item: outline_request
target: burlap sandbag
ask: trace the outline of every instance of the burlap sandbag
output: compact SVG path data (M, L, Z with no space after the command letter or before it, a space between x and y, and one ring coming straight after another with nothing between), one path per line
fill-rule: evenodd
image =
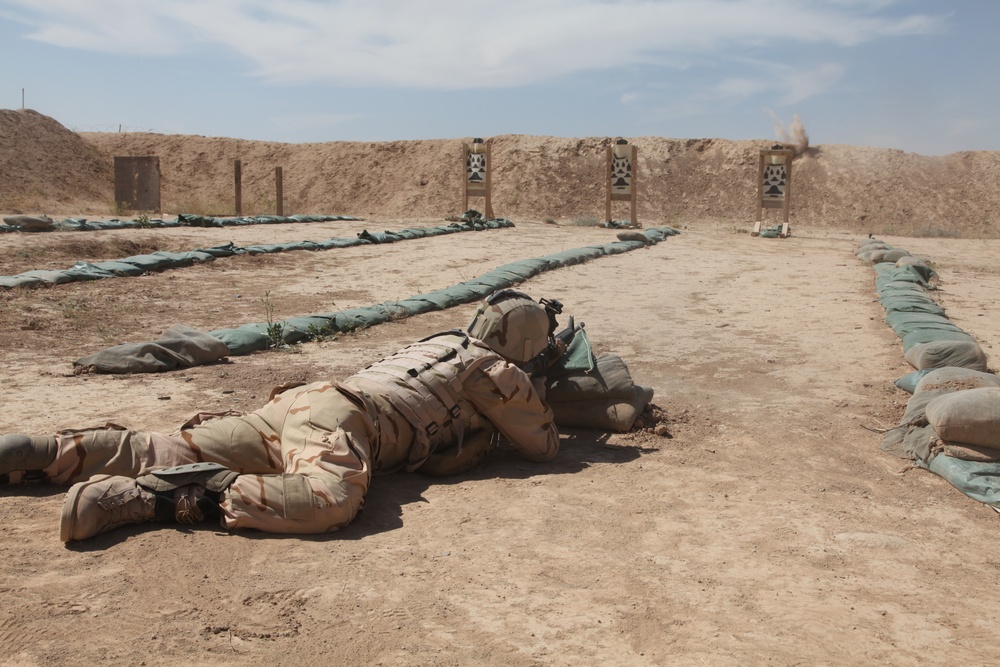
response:
M887 253L891 251L891 249L876 249L871 252L868 256L868 261L873 264L885 261L884 259Z
M1000 449L989 448L945 443L941 443L941 453L949 457L970 461L988 463L1000 462Z
M918 380L913 393L918 394L930 390L948 389L953 391L988 387L1000 387L1000 377L994 374L961 367L945 367L930 370Z
M50 217L46 216L15 215L2 218L4 222L23 231L52 231L55 227L55 223Z
M863 244L855 251L855 255L867 261L870 254L876 250L888 250L892 248L885 242L871 240L873 241L868 241Z
M882 256L882 261L895 263L900 259L904 257L909 256L909 252L904 249L899 248L895 248L888 251Z
M928 267L927 261L921 258L910 255L907 255L896 260L896 267L911 266L919 266Z
M983 372L987 372L987 363L985 354L977 343L971 340L939 340L915 345L906 350L904 357L908 363L918 370L929 368L940 368L951 366L968 368Z
M653 396L653 389L636 385L634 395L631 400L615 399L598 399L560 402L551 404L555 417L556 424L561 427L582 428L616 432L626 432L631 429L637 417L643 412Z
M953 392L936 398L927 404L926 415L928 422L943 441L950 443L1000 449L1000 387L987 387Z

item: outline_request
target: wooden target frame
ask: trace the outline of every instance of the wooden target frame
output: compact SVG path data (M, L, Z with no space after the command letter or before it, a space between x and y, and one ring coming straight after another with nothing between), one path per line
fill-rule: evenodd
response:
M605 220L609 223L613 222L611 214L612 201L628 201L630 205L630 222L633 227L638 227L637 214L637 190L638 186L637 169L637 146L626 143L620 143L616 142L607 146L606 153L606 167L605 171L607 178L605 210ZM622 191L622 186L616 186L617 181L615 163L616 158L620 160L625 158L629 159L628 173L629 183L627 191Z
M462 207L463 213L469 210L469 197L481 197L485 198L484 209L484 214L487 219L495 219L492 204L492 140L484 141L477 139L470 143L463 144L462 151L462 166L463 196ZM481 178L472 178L479 175L479 170L473 164L479 161L481 156L482 161Z
M792 164L795 152L778 144L768 149L760 149L759 154L757 177L757 208L756 221L752 235L756 236L760 234L764 209L780 209L783 221L780 237L788 236L788 225L792 192Z
M161 178L159 156L115 156L113 160L114 166L114 178L115 204L117 208L140 211L152 211L161 214Z

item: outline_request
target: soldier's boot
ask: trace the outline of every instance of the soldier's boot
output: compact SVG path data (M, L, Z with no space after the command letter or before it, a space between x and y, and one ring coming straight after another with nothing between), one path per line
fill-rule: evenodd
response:
M120 526L154 521L171 523L194 524L209 519L219 519L220 513L221 492L235 479L235 473L215 464L197 464L159 471L136 479L118 476L99 475L70 487L62 510L60 534L62 541L83 540L112 530Z
M33 477L43 478L40 471L54 462L57 451L57 440L55 436L30 436L22 434L10 434L0 436L0 483L15 483Z
M135 524L156 520L156 495L140 486L135 479L121 476L97 475L87 480L73 485L67 493L61 513L60 534L61 541L82 540L110 531L122 525Z

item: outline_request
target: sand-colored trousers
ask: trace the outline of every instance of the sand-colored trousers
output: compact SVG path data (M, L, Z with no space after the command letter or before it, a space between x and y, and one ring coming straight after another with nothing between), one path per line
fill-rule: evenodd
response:
M274 533L322 533L346 526L361 508L371 480L371 446L377 435L370 417L331 383L322 382L286 391L252 414L221 416L198 414L176 433L164 434L134 431L112 425L99 429L61 433L59 437L56 461L43 471L51 482L69 485L100 473L136 477L155 469L199 462L217 462L240 474L222 497L222 524L227 528L251 528Z

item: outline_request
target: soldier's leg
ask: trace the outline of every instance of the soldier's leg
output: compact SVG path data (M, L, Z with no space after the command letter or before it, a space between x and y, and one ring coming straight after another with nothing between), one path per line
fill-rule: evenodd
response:
M312 385L287 397L282 411L267 413L272 428L280 425L279 455L275 457L284 472L277 474L236 474L219 466L204 464L168 471L160 470L133 480L125 476L101 475L74 485L67 495L62 514L61 535L64 540L82 540L126 524L154 521L196 522L220 516L226 528L250 528L279 533L318 533L333 530L349 523L361 507L371 479L371 445L377 436L372 419L355 403L330 384ZM194 438L191 444L207 444L207 440ZM264 440L278 442L277 437Z
M29 473L28 478L42 478L41 469L51 464L56 457L57 445L57 439L53 436L30 436L22 434L0 435L0 483L20 483L25 477L25 473Z
M240 473L262 473L282 471L279 432L288 410L301 388L282 393L258 411L242 415L217 415L202 413L189 420L178 432L170 434L135 431L111 423L101 428L62 432L58 435L39 438L20 435L0 437L0 475L6 475L8 482L15 483L24 479L44 479L53 483L69 485L99 474L134 478L155 468L166 468L201 462L216 462Z
M273 533L322 533L346 526L362 507L371 479L373 446L377 437L373 422L361 406L355 403L332 384L324 383L311 386L297 396L281 428L281 456L283 473L267 475L240 475L223 495L221 507L224 525L229 528L252 528Z

